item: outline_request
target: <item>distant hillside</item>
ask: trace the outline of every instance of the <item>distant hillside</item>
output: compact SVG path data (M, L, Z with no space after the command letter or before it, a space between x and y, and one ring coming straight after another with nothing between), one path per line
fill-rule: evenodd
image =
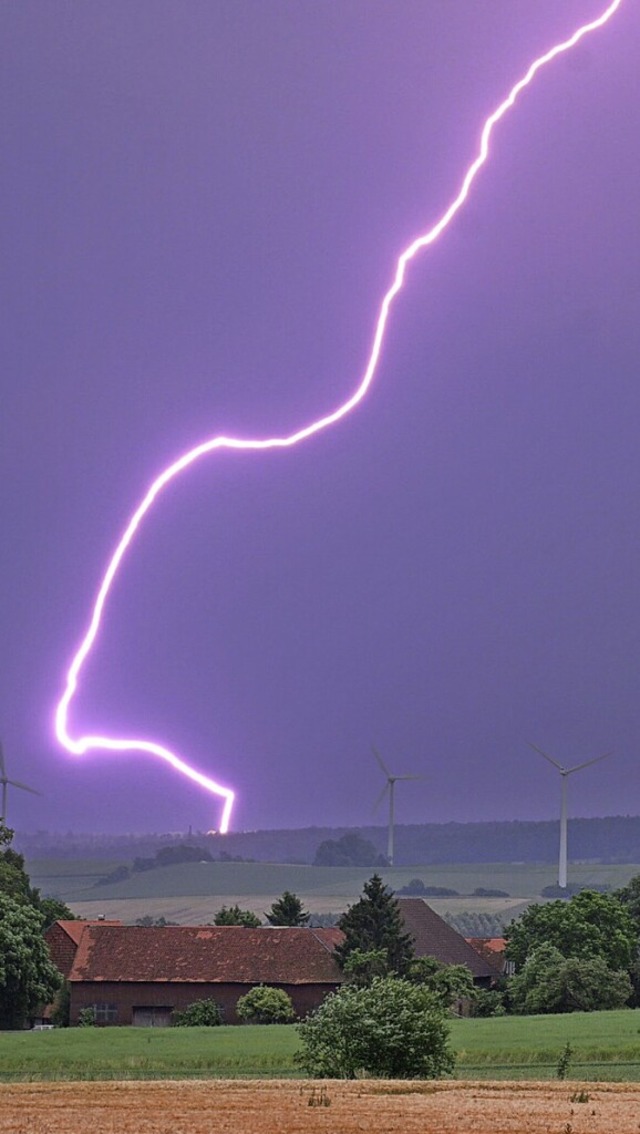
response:
M316 828L231 833L224 836L211 836L200 833L144 835L57 835L44 832L18 834L15 845L30 858L105 859L121 860L154 855L161 847L182 842L206 848L214 859L236 858L274 863L311 864L320 843L328 839L338 839L353 829L370 841L381 854L386 850L386 827ZM396 827L395 865L463 863L555 863L558 853L558 821L532 822L531 821L400 825ZM640 863L640 817L618 817L571 819L569 826L569 851L571 861L610 863Z

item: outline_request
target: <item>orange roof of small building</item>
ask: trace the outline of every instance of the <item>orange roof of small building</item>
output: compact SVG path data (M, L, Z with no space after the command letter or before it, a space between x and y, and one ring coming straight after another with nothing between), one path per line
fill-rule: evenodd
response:
M337 930L284 927L268 928L180 926L162 927L117 926L101 923L85 924L69 978L73 982L156 982L270 984L340 984L343 978L333 951L341 936Z
M479 948L484 951L487 950L493 953L500 954L504 953L507 943L505 937L495 937L491 938L479 937L471 937L465 939L475 948Z

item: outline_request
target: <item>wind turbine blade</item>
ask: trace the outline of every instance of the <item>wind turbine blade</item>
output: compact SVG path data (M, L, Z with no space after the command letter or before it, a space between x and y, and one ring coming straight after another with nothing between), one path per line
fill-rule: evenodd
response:
M35 789L21 782L8 779L6 779L6 783L21 789L40 796L43 794Z
M389 782L387 782L384 787L382 791L376 800L373 809L374 813L376 812L383 800L385 796L389 790Z
M401 781L418 780L423 778L422 776L415 774L411 774L409 775L404 775L393 777L397 781Z
M388 769L384 763L378 750L373 744L372 746L372 751L378 763L386 778L389 779L391 775Z
M530 747L537 752L557 769L562 772L567 771L561 764L548 754L538 747L530 742L526 742Z
M598 762L607 757L612 755L612 752L607 752L594 758L574 766L566 770L569 774L587 767Z
M0 775L2 778L6 777L6 770L2 743L0 741Z

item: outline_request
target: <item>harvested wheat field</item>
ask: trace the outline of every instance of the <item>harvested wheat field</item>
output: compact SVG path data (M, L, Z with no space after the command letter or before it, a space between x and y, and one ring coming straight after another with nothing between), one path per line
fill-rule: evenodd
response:
M318 1082L209 1080L205 1081L105 1082L14 1084L0 1086L0 1132L15 1134L157 1134L215 1134L232 1131L241 1134L353 1134L362 1130L379 1134L491 1134L613 1134L637 1134L640 1130L640 1084L514 1083L480 1083Z

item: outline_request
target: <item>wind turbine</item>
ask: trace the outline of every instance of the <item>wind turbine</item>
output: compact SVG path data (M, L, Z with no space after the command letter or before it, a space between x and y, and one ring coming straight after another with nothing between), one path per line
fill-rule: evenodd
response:
M389 793L389 806L388 837L387 856L389 865L393 865L394 853L394 800L395 784L399 781L403 781L419 779L420 777L416 775L392 775L384 763L376 747L372 745L372 751L386 778L386 784L376 802L374 810L378 807L388 790Z
M7 789L9 785L37 795L42 795L38 791L21 782L9 779L7 775L3 749L0 741L0 783L2 790L2 801L0 813L0 821L6 823L7 801Z
M558 770L561 778L560 842L559 849L558 884L560 888L565 889L567 885L567 780L570 775L600 761L612 753L607 752L589 760L568 768L562 765L555 759L532 743L528 742L530 746Z

